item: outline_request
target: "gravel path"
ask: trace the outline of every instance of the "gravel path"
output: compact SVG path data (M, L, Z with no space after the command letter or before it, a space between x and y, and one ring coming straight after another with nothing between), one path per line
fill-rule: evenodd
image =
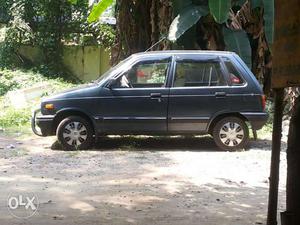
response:
M112 224L116 225L137 224L145 225L160 224L180 225L184 224L219 225L244 225L265 224L267 208L268 190L268 181L270 161L270 140L250 141L250 150L239 152L223 152L217 149L212 139L208 137L192 138L109 138L102 140L93 151L71 151L51 150L50 146L54 142L54 138L39 138L34 136L14 139L0 134L0 187L2 191L0 195L0 222L5 225L20 224L70 225L75 224ZM39 208L35 215L27 219L17 219L10 214L7 209L7 199L10 194L17 192L33 192L39 199ZM281 156L281 165L279 207L279 211L284 211L285 205L286 155L282 151Z

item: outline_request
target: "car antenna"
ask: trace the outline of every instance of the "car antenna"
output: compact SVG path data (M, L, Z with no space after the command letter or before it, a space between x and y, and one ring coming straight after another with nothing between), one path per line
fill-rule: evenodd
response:
M149 48L144 52L147 52L152 49L152 48L156 46L161 42L167 38L167 36L163 36L160 40L155 43Z

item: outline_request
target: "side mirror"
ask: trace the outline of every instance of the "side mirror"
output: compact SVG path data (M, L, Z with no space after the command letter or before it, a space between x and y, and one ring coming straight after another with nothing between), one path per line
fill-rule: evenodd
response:
M117 83L117 79L112 78L110 79L109 79L106 86L107 88L112 89Z

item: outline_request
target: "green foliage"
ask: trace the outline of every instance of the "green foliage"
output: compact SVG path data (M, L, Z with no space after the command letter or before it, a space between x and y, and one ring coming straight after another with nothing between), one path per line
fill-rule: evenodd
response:
M4 23L8 22L9 18L9 12L8 14L9 10L11 1L9 0L0 0L0 23Z
M15 89L17 86L18 88L18 83L14 80L12 79L12 75L9 73L1 73L0 76L0 96L4 95L5 94L10 90Z
M207 15L208 11L205 7L193 5L192 6L186 7L181 13L177 15L170 26L169 30L168 39L171 41L175 41L184 33L196 23L197 23L199 19L203 16Z
M231 7L231 0L209 0L209 7L210 11L214 18L216 22L221 23L223 23L227 21L229 13L229 11Z
M250 69L251 67L251 48L249 40L247 34L243 31L235 31L224 27L223 29L224 39L226 46L226 50L232 51L237 53L245 62L248 66Z
M72 4L77 4L78 2L78 0L67 0Z
M31 87L36 84L41 82L50 84L49 85L50 89L45 91L50 93L55 91L58 90L72 86L74 82L60 78L54 78L51 79L46 76L42 73L36 71L42 71L42 68L37 68L33 70L16 70L4 69L0 70L0 96L6 95L5 94L9 91L18 90L16 89ZM46 71L48 67L44 67L44 71Z
M7 6L7 13L10 18L7 29L6 29L4 42L0 44L0 67L3 67L11 65L15 65L20 63L20 58L18 58L17 50L20 44L21 35L22 39L25 43L31 36L31 30L29 26L24 19L24 15L26 4L26 0L12 0L6 2ZM0 5L2 2L0 0Z
M97 21L101 15L113 2L113 0L101 0L98 4L94 5L90 14L88 17L88 21L89 23Z
M18 54L18 50L19 46L25 44L39 47L43 52L43 58L41 64L42 69L44 73L50 76L54 76L60 74L67 77L71 77L71 73L63 66L63 44L74 44L78 45L98 44L107 47L111 47L115 40L115 33L114 29L105 25L101 25L97 23L88 24L87 19L89 10L88 1L84 0L37 0L33 1L21 0L7 0L9 1L0 0L0 7L5 4L5 8L9 16L9 20L7 26L5 42L0 44L0 67L16 67L25 66L29 63Z
M40 102L39 98L30 102L28 107L20 109L16 109L11 106L7 104L3 95L10 91L16 90L22 88L26 88L31 87L40 83L47 84L47 88L44 90L43 97L65 89L73 87L74 83L65 80L61 78L50 79L42 74L33 70L13 70L5 69L0 71L0 108L1 106L0 115L0 128L19 127L25 125L29 125L31 113L33 109Z
M10 107L7 108L4 108L0 114L0 126L1 128L14 127L18 127L29 124L31 115L31 108L17 109Z
M91 33L90 39L87 41L86 42L83 38L80 42L81 45L100 45L106 48L110 48L114 45L116 38L116 32L114 28L112 26L104 24L100 24L98 21L97 23L93 23L88 25Z
M99 25L98 35L97 37L98 43L107 48L110 48L115 42L116 36L115 31L112 27L108 25L105 25L101 24L103 25Z

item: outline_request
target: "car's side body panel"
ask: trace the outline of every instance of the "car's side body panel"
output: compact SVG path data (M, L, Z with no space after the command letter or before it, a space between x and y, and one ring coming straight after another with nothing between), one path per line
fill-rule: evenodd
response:
M120 134L138 132L144 133L151 132L167 132L167 116L168 100L169 88L152 88L142 89L120 88L115 89L103 89L102 91L106 93L104 98L97 99L97 112L94 118L97 120L98 127L98 131L104 134Z
M88 117L92 121L96 135L113 134L184 134L188 133L201 134L207 133L212 122L216 118L221 115L238 114L250 121L254 129L260 129L267 120L267 115L263 110L261 97L263 93L259 84L252 73L238 56L234 53L222 52L203 52L199 51L187 52L168 51L159 53L144 53L135 55L123 66L114 71L105 79L98 84L91 85L84 88L61 94L44 100L41 105L42 115L35 119L45 136L55 134L55 119L67 111L79 111ZM182 59L195 60L216 60L220 63L226 84L221 86L197 87L174 87L174 79L177 61ZM109 78L117 79L123 73L131 68L135 63L152 60L165 60L170 59L170 64L167 73L166 81L164 87L132 88L108 88ZM222 56L228 58L235 66L238 71L242 74L245 84L241 86L231 86L229 76L226 67L222 60ZM55 111L48 111L44 109L44 105L50 102L55 102Z

